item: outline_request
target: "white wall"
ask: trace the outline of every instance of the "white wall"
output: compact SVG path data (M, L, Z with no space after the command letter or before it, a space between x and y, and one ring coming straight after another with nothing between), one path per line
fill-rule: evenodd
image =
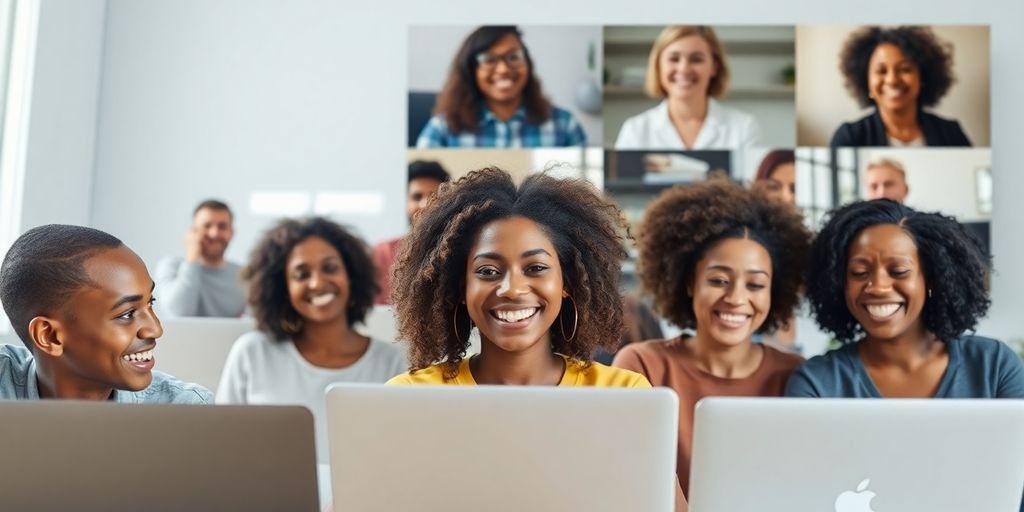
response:
M797 27L797 96L798 144L805 146L826 146L841 123L855 120L869 113L870 109L861 109L855 100L847 93L839 66L839 54L848 36L863 25L824 26L826 25ZM942 116L958 120L974 147L988 147L990 143L990 104L999 109L999 104L990 101L989 30L985 27L949 26L932 26L937 38L953 45L953 69L956 80L944 98L931 111ZM917 16L900 20L904 25L927 18ZM956 23L966 24L973 16Z
M85 224L89 222L92 203L93 168L104 24L105 0L46 0L41 3L36 49L33 91L28 132L21 222L22 230L42 224L53 223Z
M385 212L377 216L345 218L374 240L404 231L405 116L407 29L408 25L497 23L662 24L680 9L677 1L665 0L595 5L587 0L521 1L514 10L498 10L474 0L346 2L303 0L108 0L91 201L91 222L124 238L149 261L161 255L180 252L180 239L195 201L209 195L221 195L242 209L251 190L373 190L385 195ZM1024 63L1017 54L1024 45L1024 32L1016 30L1022 11L1021 5L993 0L958 3L864 1L853 4L795 0L766 3L751 0L718 0L687 3L692 20L709 24L892 23L920 20L936 24L991 24L993 168L1012 170L1024 159L1024 147L1015 141L1015 125L1024 115L1024 98L1017 93L1024 80ZM993 309L979 331L999 337L1023 337L1024 329L1017 319L1024 306L1024 267L1015 264L1024 257L1024 216L1016 214L1018 190L1024 189L1024 173L1006 172L996 174L993 221L997 276L993 283ZM68 222L82 205L82 191L88 189L90 159L82 154L73 164L40 170L71 184L77 192L26 204L26 217L40 219L50 211L65 211ZM270 220L239 213L237 242L228 252L233 259L242 259L256 235ZM73 82L59 80L47 86L70 95ZM44 0L77 9L71 0ZM64 147L55 142L45 149L58 154ZM48 31L46 39L62 39L66 34ZM72 20L77 27L90 16L80 15Z
M228 258L243 262L258 236L276 218L256 215L248 210L249 194L255 191L340 192L369 191L383 195L386 214L352 215L337 219L353 226L370 242L403 232L405 176L403 118L392 115L404 108L404 44L401 35L385 43L377 29L353 23L350 8L338 2L217 0L110 0L107 24L92 220L95 226L118 234L152 266L160 256L181 253L181 241L196 202L210 196L224 198L236 211L236 240L228 249ZM404 34L403 27L393 26L395 33Z
M588 145L601 145L603 127L600 115L587 114L579 110L574 103L575 94L581 83L588 80L600 85L601 55L601 27L597 25L590 26L524 25L519 27L534 64L536 76L540 78L544 92L556 106L571 112L582 125L587 137ZM439 92L445 83L453 59L463 41L478 26L413 26L408 29L408 82L410 91ZM595 70L588 70L588 50L592 43L595 51Z

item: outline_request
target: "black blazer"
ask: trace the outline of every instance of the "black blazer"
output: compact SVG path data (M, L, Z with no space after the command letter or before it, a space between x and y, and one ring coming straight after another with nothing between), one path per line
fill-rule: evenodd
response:
M873 113L854 122L843 123L836 131L832 138L830 147L889 146L888 138L880 115L876 109ZM956 120L948 120L932 114L919 111L918 122L923 134L926 146L971 146L971 143Z

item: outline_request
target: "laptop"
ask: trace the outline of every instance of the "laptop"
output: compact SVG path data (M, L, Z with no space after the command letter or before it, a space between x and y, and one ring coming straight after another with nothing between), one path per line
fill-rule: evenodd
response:
M317 512L318 508L317 471L312 415L306 408L291 406L234 406L127 404L79 401L0 401L0 448L4 461L0 468L3 510L54 510L114 512L208 510L281 511Z
M443 510L447 512L600 511L666 512L673 511L676 485L675 462L678 410L677 395L666 389L616 389L501 386L396 386L339 384L329 387L327 397L332 490L336 512L354 511Z
M220 318L181 317L161 319L164 335L157 340L155 369L174 376L183 381L195 383L203 386L215 393L231 346L243 334L256 329L255 321L250 318Z
M932 512L997 511L1018 512L1024 487L1024 400L973 400L710 398L700 401L696 406L689 496L690 512L804 511L855 512L924 511Z
M256 330L256 321L251 318L172 317L160 320L165 334L157 341L155 369L174 376L184 381L199 384L216 393L229 351L236 340L245 333ZM376 306L368 311L365 321L356 330L381 341L393 341L397 339L397 326L392 307L387 306Z

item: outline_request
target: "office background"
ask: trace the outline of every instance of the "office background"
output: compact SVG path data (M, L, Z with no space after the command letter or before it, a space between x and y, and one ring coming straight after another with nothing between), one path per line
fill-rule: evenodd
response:
M339 212L334 217L356 228L371 242L404 232L405 147L407 26L419 24L475 25L487 23L660 25L671 22L700 22L714 24L908 23L991 24L993 169L1005 169L995 177L992 219L997 271L992 281L993 306L978 332L1005 339L1024 337L1017 315L1024 309L1024 267L1015 263L1024 257L1024 218L1017 211L1016 191L1024 188L1024 174L1015 171L1024 159L1024 147L1014 140L1016 123L1024 114L1024 99L1018 94L1024 71L1018 52L1024 45L1024 33L1017 30L1024 6L992 0L953 3L864 1L852 5L793 0L764 3L751 0L620 2L598 7L586 0L551 2L528 0L500 9L470 0L442 0L430 3L389 0L367 3L316 0L178 0L47 0L42 3L35 66L35 87L26 98L32 109L23 153L4 158L24 158L26 166L19 223L25 227L50 222L88 224L118 234L151 265L164 255L179 254L194 203L205 196L220 196L237 208L237 235L227 257L242 262L257 236L278 216L250 211L253 193L294 193L292 206L314 205L317 193L333 192L367 207L358 212ZM335 200L323 204L353 204Z

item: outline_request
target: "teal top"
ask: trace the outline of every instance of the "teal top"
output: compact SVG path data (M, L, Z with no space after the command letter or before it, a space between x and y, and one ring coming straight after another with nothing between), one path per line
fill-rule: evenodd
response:
M1020 357L1004 343L994 339L977 336L963 336L947 344L949 361L934 398L1024 398L1024 369ZM822 355L811 358L793 372L790 376L785 389L785 397L882 398L881 394L868 374L857 350L857 343L850 343Z

